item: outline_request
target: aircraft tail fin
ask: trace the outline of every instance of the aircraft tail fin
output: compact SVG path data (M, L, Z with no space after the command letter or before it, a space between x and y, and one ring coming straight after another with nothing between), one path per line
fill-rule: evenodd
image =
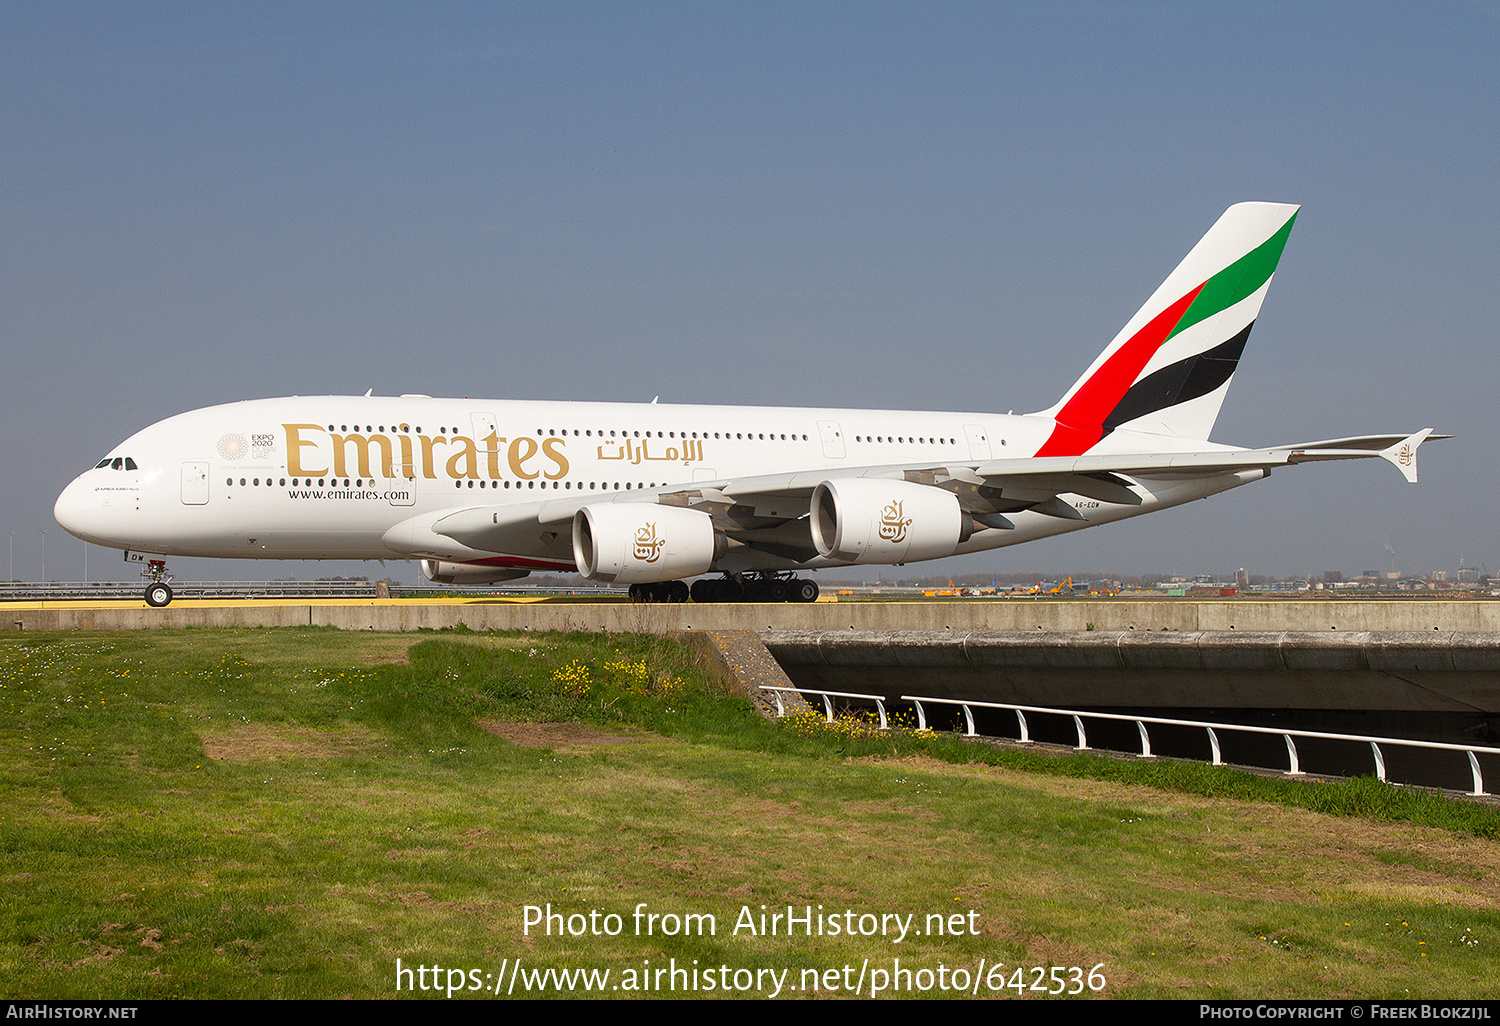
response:
M1299 209L1297 205L1253 202L1230 207L1056 405L1036 415L1054 418L1055 428L1036 456L1082 455L1119 427L1188 439L1207 440Z

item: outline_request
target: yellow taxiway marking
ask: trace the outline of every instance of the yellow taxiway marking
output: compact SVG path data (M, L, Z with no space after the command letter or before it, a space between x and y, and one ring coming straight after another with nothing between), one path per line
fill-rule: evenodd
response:
M548 602L553 596L437 596L427 597L381 599L367 598L270 597L264 598L223 598L207 599L175 598L169 608L220 608L250 605L281 606L356 606L462 605L471 604L524 604ZM151 608L141 599L83 599L69 600L17 601L4 603L3 609L56 609Z

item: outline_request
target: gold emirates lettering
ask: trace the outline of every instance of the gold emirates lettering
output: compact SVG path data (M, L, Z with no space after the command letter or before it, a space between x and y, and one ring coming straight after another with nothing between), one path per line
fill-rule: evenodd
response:
M370 445L377 445L381 451L381 465L383 477L392 478L392 448L390 439L383 435L366 436L358 434L332 434L334 475L339 477L354 476L364 478L373 476L370 471ZM358 473L353 476L348 473L346 462L348 447L352 443L356 448Z
M515 478L560 480L570 469L563 438L547 438L540 444L525 435L510 440L492 431L477 443L471 436L433 436L409 433L388 434L332 433L315 424L283 423L287 441L287 473L294 477L321 477L331 473L337 477L395 477L437 479L440 475L453 480L501 480L501 453ZM545 462L532 464L539 454Z
M302 462L303 456L301 451L303 447L319 448L319 442L301 439L301 431L313 431L323 434L322 430L315 425L305 424L284 424L287 435L288 473L294 476L320 476L328 474L326 466L316 469L304 466Z

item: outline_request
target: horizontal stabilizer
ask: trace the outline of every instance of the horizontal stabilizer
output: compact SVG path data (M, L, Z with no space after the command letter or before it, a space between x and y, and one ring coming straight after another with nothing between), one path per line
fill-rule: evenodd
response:
M1417 483L1416 453L1418 448L1432 433L1432 429L1428 428L1416 433L1389 447L1380 451L1379 455L1397 468L1409 483Z

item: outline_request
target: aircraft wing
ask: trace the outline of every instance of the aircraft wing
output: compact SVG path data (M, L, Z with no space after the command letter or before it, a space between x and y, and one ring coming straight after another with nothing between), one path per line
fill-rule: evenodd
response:
M1416 483L1416 449L1429 438L1447 438L1452 436L1434 434L1430 428L1406 436L1396 435L1361 436L1259 449L1233 449L1216 451L1145 454L1109 454L989 461L976 467L977 474L990 480L1066 473L1075 475L1116 474L1150 477L1195 475L1254 469L1272 469L1278 466L1318 461L1381 457L1397 468L1409 482Z
M1140 505L1153 480L1220 475L1309 462L1379 457L1391 463L1409 482L1416 482L1416 450L1426 439L1451 437L1425 429L1410 435L1372 435L1258 449L1228 449L1199 452L1136 453L991 460L951 465L895 465L826 469L750 477L632 492L585 495L524 503L466 507L423 517L431 531L473 551L568 558L571 520L581 507L607 503L642 503L694 508L712 516L715 528L750 546L800 561L817 555L805 522L813 491L829 479L874 478L923 484L956 493L962 509L983 526L1004 529L1014 527L1005 514L1028 511L1065 519L1081 519L1081 514L1059 496L1073 493L1108 503Z

